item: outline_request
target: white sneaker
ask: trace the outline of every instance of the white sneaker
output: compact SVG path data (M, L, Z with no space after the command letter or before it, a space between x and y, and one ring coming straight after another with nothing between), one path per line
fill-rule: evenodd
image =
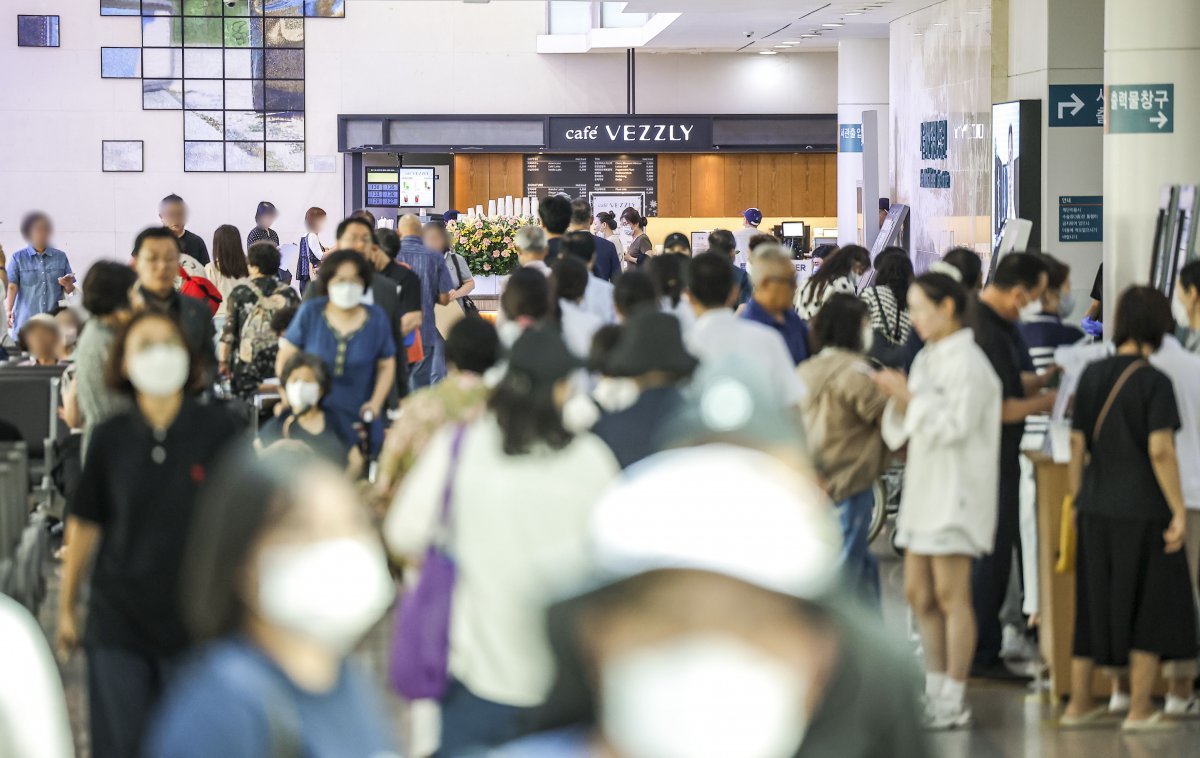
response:
M1181 698L1171 695L1167 695L1164 711L1166 716L1174 718L1189 718L1200 717L1200 701L1194 695L1186 698Z
M950 705L940 701L929 701L924 714L923 727L929 731L947 731L951 730L969 728L973 721L971 710L964 703L957 706Z
M1128 712L1130 705L1130 698L1129 694L1122 692L1116 692L1111 695L1108 707L1109 713L1115 714Z

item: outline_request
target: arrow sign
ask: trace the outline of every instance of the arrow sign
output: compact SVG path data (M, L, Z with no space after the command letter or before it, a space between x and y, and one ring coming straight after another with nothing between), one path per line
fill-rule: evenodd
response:
M1048 102L1051 106L1047 113L1049 127L1095 127L1104 125L1104 97L1103 86L1099 84L1077 84L1059 85L1055 84L1049 86Z
M1152 84L1112 84L1108 86L1106 96L1107 127L1110 134L1140 133L1145 134L1169 134L1174 132L1174 102L1175 90L1173 82Z
M1080 99L1076 93L1072 92L1070 101L1058 103L1058 119L1062 121L1064 109L1071 107L1071 116L1076 116L1084 106L1084 101Z

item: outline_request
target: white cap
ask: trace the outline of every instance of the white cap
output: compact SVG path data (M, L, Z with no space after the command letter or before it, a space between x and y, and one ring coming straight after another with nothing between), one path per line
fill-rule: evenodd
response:
M610 583L659 569L694 569L725 575L769 590L808 600L828 589L836 578L842 538L831 504L821 490L769 454L721 443L660 453L639 463L596 505L591 528L592 558L600 579Z

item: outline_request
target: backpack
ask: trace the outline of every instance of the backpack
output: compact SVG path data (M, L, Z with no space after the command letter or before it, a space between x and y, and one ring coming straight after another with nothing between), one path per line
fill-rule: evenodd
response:
M283 294L286 288L280 286L270 295L259 292L257 300L252 305L242 326L238 349L238 361L248 365L259 352L278 346L279 338L270 325L274 314L290 304Z
M191 275L181 266L179 270L179 275L181 280L180 293L187 296L200 300L208 306L211 315L215 315L223 300L221 293L215 284L210 280L204 277Z

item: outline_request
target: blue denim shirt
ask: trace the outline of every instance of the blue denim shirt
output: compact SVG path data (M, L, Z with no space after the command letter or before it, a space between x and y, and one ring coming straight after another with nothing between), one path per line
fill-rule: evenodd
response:
M447 293L453 288L451 277L443 255L435 252L424 245L420 237L413 235L402 237L396 261L409 266L420 278L422 291L421 295L423 318L421 333L425 348L428 352L437 338L435 310L439 295Z
M808 329L806 322L792 309L785 309L783 323L779 322L759 304L757 300L750 299L741 314L742 318L758 322L776 329L784 339L793 360L797 364L810 357L807 339Z
M13 309L14 315L12 334L15 339L22 325L32 316L52 311L63 298L63 289L57 280L73 271L64 251L49 247L41 254L35 252L30 245L13 253L7 264L7 274L10 284L19 287Z

